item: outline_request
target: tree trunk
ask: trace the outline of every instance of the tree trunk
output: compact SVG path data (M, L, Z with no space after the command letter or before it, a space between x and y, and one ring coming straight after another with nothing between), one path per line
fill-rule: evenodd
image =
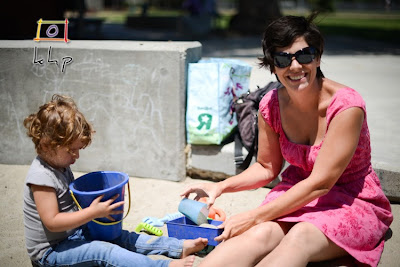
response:
M230 29L238 32L244 34L262 34L268 24L272 21L282 16L279 5L279 0L239 0L238 13L232 19L230 23Z

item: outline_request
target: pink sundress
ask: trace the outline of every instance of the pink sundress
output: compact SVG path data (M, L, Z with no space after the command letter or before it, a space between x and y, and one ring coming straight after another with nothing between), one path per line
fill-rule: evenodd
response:
M290 222L309 222L316 226L333 242L347 251L360 264L366 264L372 266L378 265L384 246L384 236L393 219L390 203L383 192L378 178L371 165L371 157L370 136L367 123L365 104L360 94L350 88L342 88L335 93L326 112L327 132L332 119L342 111L352 107L360 107L364 112L365 116L358 145L354 155L349 164L335 185L328 194L313 201L302 208L276 220ZM279 136L280 147L284 158L290 165L281 175L282 181L269 192L262 204L263 205L283 194L296 183L306 178L310 175L317 156L324 140L318 145L312 146L293 143L286 136L282 128L277 89L269 92L260 103L260 111L263 118Z

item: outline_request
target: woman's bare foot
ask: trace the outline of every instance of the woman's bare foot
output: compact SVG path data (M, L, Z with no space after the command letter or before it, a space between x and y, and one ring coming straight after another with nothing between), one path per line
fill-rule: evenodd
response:
M209 241L205 238L198 238L193 240L191 239L184 240L183 247L182 255L181 257L182 259L187 257L192 254L197 252L203 249L207 246L208 242Z
M190 255L192 256L188 256L182 259L176 260L174 260L170 262L169 267L192 267L194 263L195 258L194 255Z

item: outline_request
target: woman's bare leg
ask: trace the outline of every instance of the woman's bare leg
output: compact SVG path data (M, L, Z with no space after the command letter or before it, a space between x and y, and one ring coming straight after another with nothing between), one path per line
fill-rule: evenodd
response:
M330 240L316 227L310 223L306 222L301 222L293 226L285 236L277 247L257 264L256 267L277 266L307 266L308 262L315 262L333 259L347 255L349 254Z
M281 225L275 222L266 222L255 226L238 236L232 238L220 244L208 255L204 259L199 266L208 267L212 266L215 267L221 266L222 267L233 266L237 267L254 266L256 263L277 246L284 236L287 230L285 228L286 224Z

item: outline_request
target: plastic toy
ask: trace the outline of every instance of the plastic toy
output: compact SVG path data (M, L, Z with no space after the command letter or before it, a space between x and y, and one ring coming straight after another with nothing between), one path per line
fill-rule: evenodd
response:
M186 198L183 198L180 203L178 209L179 211L187 217L193 222L198 225L203 224L208 222L207 217L208 219L209 209L208 211L207 206L205 203L190 199Z
M163 231L162 230L155 227L147 223L142 222L136 227L135 232L139 233L143 228L146 232L147 232L154 235L158 236L162 236L163 235Z
M208 238L208 246L217 246L220 242L215 241L214 238L222 234L224 229L215 228L207 227L202 227L203 225L198 226L187 217L184 216L177 219L170 221L166 222L168 234L168 236L173 237L180 239L195 239L199 237ZM207 223L215 226L216 227L224 222L221 221L217 221L208 219Z
M179 212L174 213L167 214L162 218L150 217L146 217L142 219L142 221L156 227L161 227L168 221L170 221L178 218L183 216L184 215Z
M208 217L214 220L223 221L227 220L226 219L226 215L225 212L221 209L217 208L213 206L209 208L209 213ZM207 203L207 198L205 197L199 199L200 202Z

